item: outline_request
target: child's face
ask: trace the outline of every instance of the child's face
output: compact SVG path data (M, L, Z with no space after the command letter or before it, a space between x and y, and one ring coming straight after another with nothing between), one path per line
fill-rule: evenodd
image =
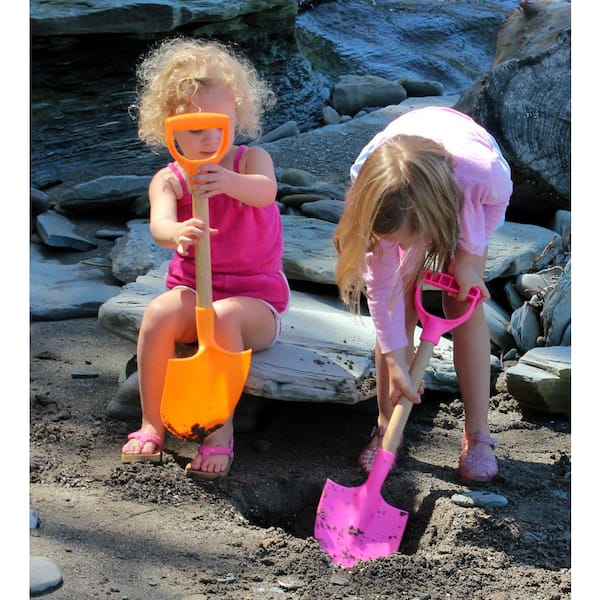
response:
M188 112L219 113L229 116L231 123L228 144L228 149L233 145L234 137L234 126L236 118L236 107L234 99L229 89L220 83L209 88L196 92L185 109ZM202 129L192 131L186 131L182 130L175 133L175 139L182 153L188 158L195 160L209 158L220 148L222 129Z

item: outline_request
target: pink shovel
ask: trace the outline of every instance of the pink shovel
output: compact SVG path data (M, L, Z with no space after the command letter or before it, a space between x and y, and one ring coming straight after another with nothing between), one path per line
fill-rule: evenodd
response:
M381 490L394 461L413 403L403 397L394 408L381 448L377 452L373 467L366 481L362 486L349 488L327 479L318 505L315 523L314 534L324 552L328 554L333 562L345 568L351 567L357 562L388 556L398 550L408 519L408 512L389 505L382 497ZM419 347L410 370L412 384L416 389L422 380L435 346L442 335L466 321L471 315L481 296L480 288L472 288L467 297L468 306L464 314L454 319L445 319L427 313L421 304L422 286L418 285L415 291L415 304L422 327ZM427 270L422 282L451 293L457 293L459 288L453 276Z

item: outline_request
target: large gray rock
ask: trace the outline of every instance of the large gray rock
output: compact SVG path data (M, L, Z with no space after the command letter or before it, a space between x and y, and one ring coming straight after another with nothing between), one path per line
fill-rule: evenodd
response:
M30 244L30 319L35 320L60 320L73 318L96 317L101 304L121 292L121 288L112 277L110 267L100 263L97 265L90 261L73 264L63 264L60 258L46 253L43 248L37 244Z
M375 335L372 319L368 316L354 317L334 297L323 295L292 291L291 305L283 320L282 334L276 345L253 355L249 376L244 391L250 395L276 399L298 401L325 401L353 404L375 396L375 370L373 358ZM143 313L149 301L164 290L166 263L124 286L121 293L108 299L99 309L98 316L101 325L116 335L132 342L136 341ZM442 338L437 346L425 378L426 387L432 390L458 392L458 387L452 360L452 342ZM418 343L421 330L417 328L414 341ZM491 356L491 365L496 366Z
M33 0L30 4L30 34L36 36L63 35L79 35L96 33L157 34L169 32L181 27L198 27L219 23L228 31L237 24L238 29L246 16L275 9L284 10L288 17L295 17L297 6L294 0L229 0L225 2L210 1L200 2L184 2L180 0L133 1L113 0L89 0L84 3L56 0L50 2L42 0ZM279 26L283 27L281 20Z
M569 0L523 0L520 7L511 13L498 32L497 51L491 68L461 95L456 108L472 116L495 136L512 169L515 184L510 206L520 214L539 219L549 218L557 209L570 209L571 159L571 4Z
M522 356L518 364L506 370L506 376L507 390L518 402L521 407L528 410L552 414L561 414L570 416L571 410L571 348L566 346L550 347L534 348Z

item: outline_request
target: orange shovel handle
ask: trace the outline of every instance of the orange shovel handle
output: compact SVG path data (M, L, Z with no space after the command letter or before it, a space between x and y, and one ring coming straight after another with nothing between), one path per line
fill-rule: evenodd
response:
M206 113L198 112L178 115L167 118L164 123L167 146L171 155L185 170L189 178L193 176L200 165L220 162L227 150L231 125L229 116L219 113ZM175 133L182 130L191 131L201 130L202 129L221 129L222 133L219 148L212 156L204 159L189 159L179 152L175 143ZM196 305L200 308L212 308L212 285L210 235L203 235L195 244ZM193 204L193 216L203 221L206 225L207 231L210 226L208 198L200 196L198 192L192 188Z

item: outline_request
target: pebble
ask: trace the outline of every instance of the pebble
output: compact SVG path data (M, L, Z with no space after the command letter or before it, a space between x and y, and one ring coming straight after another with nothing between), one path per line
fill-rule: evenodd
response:
M98 373L94 371L75 371L71 373L71 377L75 379L90 378L94 378L98 377Z
M39 528L40 524L39 516L37 512L31 509L30 510L30 529L35 529Z
M56 563L50 559L33 555L30 559L30 595L32 596L45 594L56 589L61 586L63 582L63 578L60 570Z
M295 590L300 588L304 586L305 582L300 579L293 577L285 577L277 580L278 585L287 590Z
M508 504L508 500L503 496L491 492L483 491L474 491L470 492L460 493L454 494L451 498L452 502L460 506L467 507L500 508L505 506Z

